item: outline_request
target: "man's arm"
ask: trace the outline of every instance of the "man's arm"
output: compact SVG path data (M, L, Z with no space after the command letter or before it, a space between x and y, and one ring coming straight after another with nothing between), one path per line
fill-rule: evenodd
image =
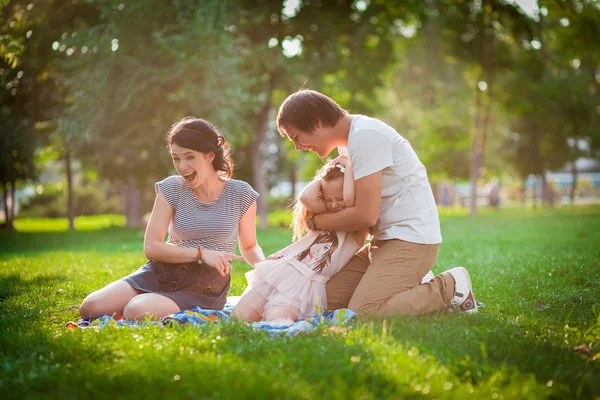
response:
M355 181L355 205L334 213L327 213L314 216L317 229L348 231L359 231L366 230L374 226L379 218L379 214L382 190L382 170L359 179Z

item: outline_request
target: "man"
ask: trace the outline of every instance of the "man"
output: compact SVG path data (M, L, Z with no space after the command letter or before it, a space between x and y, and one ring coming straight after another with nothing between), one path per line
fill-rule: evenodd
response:
M312 216L307 222L310 229L351 231L369 229L373 239L359 251L344 268L329 281L327 289L328 309L347 307L362 316L370 315L385 316L395 314L422 314L452 306L462 311L477 312L477 304L473 296L471 280L465 268L458 267L442 273L426 284L420 285L421 280L432 268L437 258L442 240L437 209L425 168L408 142L391 127L378 120L361 115L350 114L329 97L313 90L300 90L287 98L280 107L277 118L278 129L281 135L293 140L296 150L311 150L321 157L326 157L336 146L347 146L348 152L355 178L355 205L334 213L328 213Z

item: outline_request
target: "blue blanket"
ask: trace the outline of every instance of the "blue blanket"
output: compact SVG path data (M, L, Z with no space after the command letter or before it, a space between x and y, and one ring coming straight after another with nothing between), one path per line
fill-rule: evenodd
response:
M151 324L163 326L174 323L183 324L188 324L194 326L200 326L208 324L217 324L229 321L229 317L234 305L228 302L223 310L205 310L198 307L178 312L165 317L158 321L150 321L140 322L125 320L116 320L109 316L104 316L94 320L90 318L81 319L77 322L71 322L67 323L67 328L72 329L80 328L83 329L93 328L98 329L110 326L116 327L131 326L137 326ZM355 313L348 309L340 309L325 312L321 315L308 318L284 325L264 322L263 321L252 323L251 326L256 330L266 331L273 336L279 335L288 336L292 336L302 332L307 332L322 324L341 326L345 325L355 317Z

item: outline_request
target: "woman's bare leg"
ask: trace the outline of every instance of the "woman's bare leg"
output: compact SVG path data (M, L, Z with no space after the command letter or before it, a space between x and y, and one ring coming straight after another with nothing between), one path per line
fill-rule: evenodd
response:
M80 317L85 318L90 316L94 319L105 315L113 316L116 320L122 318L124 307L129 303L131 299L138 295L140 292L133 288L126 281L120 280L111 283L103 288L94 292L87 296L79 307Z
M168 298L159 294L151 293L144 293L136 296L130 300L123 310L123 319L132 320L142 320L147 317L158 320L165 316L181 311L175 302Z

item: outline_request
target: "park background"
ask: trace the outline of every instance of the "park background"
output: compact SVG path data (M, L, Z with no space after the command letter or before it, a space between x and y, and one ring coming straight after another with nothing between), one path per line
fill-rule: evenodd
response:
M0 392L12 397L130 397L132 393L153 397L357 397L596 398L600 397L600 264L600 3L590 0L412 0L400 1L354 0L255 1L213 0L0 0L0 172L3 226L0 235ZM260 194L257 221L259 240L267 255L291 243L289 204L323 161L311 153L295 152L290 141L280 137L274 123L278 106L287 95L303 87L323 91L352 113L379 117L409 140L427 169L441 217L444 244L434 273L461 264L472 272L477 299L486 304L476 316L442 315L357 322L348 328L322 328L304 337L272 339L241 325L176 330L145 328L139 331L65 332L65 322L78 318L74 306L90 292L136 269L143 261L143 224L154 198L154 183L175 172L164 139L170 125L189 114L211 120L231 143L236 178L248 181ZM239 295L245 286L245 263L234 264L232 294Z

